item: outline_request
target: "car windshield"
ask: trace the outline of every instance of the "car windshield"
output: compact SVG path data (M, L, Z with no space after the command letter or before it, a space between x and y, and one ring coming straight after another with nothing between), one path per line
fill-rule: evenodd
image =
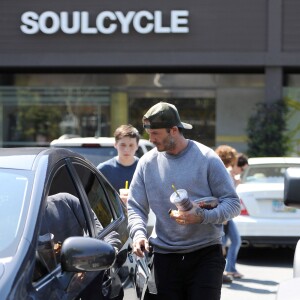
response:
M293 164L279 164L265 165L259 164L261 165L251 165L246 169L244 174L242 176L242 183L283 183L284 181L284 175L287 168L292 167L299 167L299 165Z
M1 169L0 172L0 256L1 258L13 255L19 242L21 232L24 227L24 221L25 217L24 215L27 209L25 203L28 190L29 182L28 172L16 170L13 171L5 169Z
M80 154L86 158L94 164L92 165L98 166L98 164L112 158L113 157L117 155L117 151L113 146L109 147L72 147L64 146L64 148L68 148L68 149Z

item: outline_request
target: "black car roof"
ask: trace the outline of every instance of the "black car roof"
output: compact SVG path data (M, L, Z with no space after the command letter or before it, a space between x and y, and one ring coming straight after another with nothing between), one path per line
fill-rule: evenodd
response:
M17 148L0 148L0 168L22 169L29 170L33 169L36 161L40 159L43 156L48 156L48 160L54 163L64 158L69 157L79 157L84 159L82 156L69 150L60 148L52 148L30 147L21 147Z

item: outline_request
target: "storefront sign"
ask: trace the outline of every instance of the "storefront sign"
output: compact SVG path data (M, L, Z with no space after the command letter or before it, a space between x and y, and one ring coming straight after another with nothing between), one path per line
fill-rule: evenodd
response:
M40 14L30 11L23 13L21 17L22 25L19 27L24 34L32 35L40 32L48 35L57 33L61 31L66 34L107 34L107 35L119 32L123 34L129 34L134 31L140 34L147 34L151 33L162 34L180 34L189 32L188 21L189 11L185 10L174 10L170 11L168 22L163 21L163 12L158 10L152 12L144 10L142 11L129 11L126 13L119 11L105 11L101 12L97 15L93 25L91 25L92 21L89 12L85 11L75 11L71 13L65 11L58 13L51 11L46 11ZM164 25L166 23L170 24L168 26Z

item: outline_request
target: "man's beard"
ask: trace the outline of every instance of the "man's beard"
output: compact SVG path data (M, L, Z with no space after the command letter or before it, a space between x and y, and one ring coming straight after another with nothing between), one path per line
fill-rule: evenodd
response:
M163 146L163 149L156 148L160 152L165 152L163 151L168 152L174 150L176 148L176 144L174 138L173 138L169 136L164 140L163 140L161 144L159 145Z

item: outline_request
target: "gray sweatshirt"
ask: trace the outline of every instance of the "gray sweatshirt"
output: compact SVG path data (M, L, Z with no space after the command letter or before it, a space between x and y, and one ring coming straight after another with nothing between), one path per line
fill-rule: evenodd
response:
M130 186L128 201L128 227L134 242L137 238L146 237L147 233L146 229L150 207L156 216L156 222L155 227L149 239L154 248L154 252L165 253L188 253L210 245L222 243L223 228L222 223L240 214L240 202L229 174L219 156L210 148L197 142L189 140L187 148L178 155L170 155L165 152L158 152L156 148L143 155L138 164ZM172 183L178 189L187 189L189 199L193 201L206 196L213 196L219 198L219 204L217 208L204 211L204 221L200 224L193 224L183 225L177 224L175 220L171 219L168 212L170 208L176 209L175 205L170 202L170 197L173 192Z

